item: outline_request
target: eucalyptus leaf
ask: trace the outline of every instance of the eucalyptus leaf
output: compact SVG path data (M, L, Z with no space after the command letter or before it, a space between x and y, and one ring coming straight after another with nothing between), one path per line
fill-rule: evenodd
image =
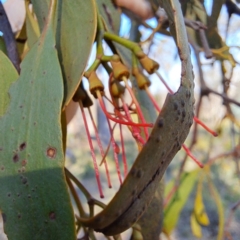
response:
M68 104L81 81L82 76L88 61L92 46L95 37L97 21L96 16L96 9L95 0L79 1L69 1L59 0L58 3L57 29L56 34L58 54L63 75L64 83L64 92L63 109ZM41 31L43 28L48 11L50 0L33 0L32 2L39 24Z
M73 212L70 201L65 180L64 169L64 159L62 143L61 121L60 123L62 102L63 96L63 83L61 71L55 46L55 38L53 20L56 11L53 4L45 27L38 41L29 52L22 63L21 68L21 74L18 80L14 83L10 89L10 102L8 111L0 120L0 190L1 194L0 203L0 209L2 213L4 221L4 230L10 240L22 239L23 240L43 240L47 239L56 240L76 240Z
M0 52L0 83L1 87L0 96L0 119L2 115L3 116L7 109L10 100L8 92L9 88L13 82L17 80L18 76L18 75L17 71L9 59L1 50Z

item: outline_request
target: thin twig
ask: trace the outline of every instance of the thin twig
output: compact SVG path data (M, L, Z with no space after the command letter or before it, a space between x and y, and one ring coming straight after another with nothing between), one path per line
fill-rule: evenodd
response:
M3 34L3 38L6 46L8 56L17 70L19 73L20 71L20 60L19 55L17 49L16 41L13 33L7 16L1 1L0 2L0 30Z

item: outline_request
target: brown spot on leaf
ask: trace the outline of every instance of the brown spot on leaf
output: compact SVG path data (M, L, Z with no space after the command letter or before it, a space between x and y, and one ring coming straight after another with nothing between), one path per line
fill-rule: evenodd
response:
M21 143L19 147L20 151L23 151L26 147L26 142L22 142L24 143Z
M13 162L15 163L19 161L19 155L17 154L16 153L13 157Z
M24 160L22 160L21 164L23 165L21 166L26 166L27 162L27 160L25 158Z
M49 217L51 220L55 220L56 219L56 215L55 212L51 212L49 213Z
M56 148L50 147L47 149L47 156L50 158L55 158L56 156Z
M22 178L22 183L25 184L28 182L27 178L25 177Z

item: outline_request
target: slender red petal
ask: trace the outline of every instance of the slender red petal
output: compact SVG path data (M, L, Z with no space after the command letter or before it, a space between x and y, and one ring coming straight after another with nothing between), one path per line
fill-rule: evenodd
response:
M140 119L142 123L146 123L146 121L145 120L142 112L138 102L132 90L127 81L127 79L128 78L124 77L122 78L125 83L125 85L132 98L132 100L133 100L136 107L136 109L138 113ZM148 135L148 130L145 126L144 128L144 131L146 139L148 139L149 133Z
M93 118L92 113L89 107L88 110L88 111L93 125L96 137L100 151L102 157L106 156L105 155L102 145L98 132L97 127ZM112 188L112 186L109 172L108 167L106 160L104 160L104 163L103 161L105 168L106 174L109 188Z
M110 123L108 116L106 115L107 117L107 122L109 127L111 138L111 142L113 150L115 163L118 176L120 183L121 184L122 184L122 180L121 175L119 164L118 157L118 153L119 155L120 150L114 139L113 134L113 130ZM105 105L103 101L102 100L101 95L99 91L97 91L97 95L101 106L102 103L102 109L104 112L105 106ZM103 113L107 114L105 112Z
M169 93L174 94L174 93L167 84L161 75L158 71L155 71L155 72L161 81L165 86L169 92Z
M214 136L216 137L219 135L214 131L212 130L208 127L200 120L195 116L194 117L194 121L198 124L202 126L203 128Z
M214 131L209 128L200 120L195 116L194 119L195 122L200 125L208 132L214 136L215 136L215 137L219 135ZM155 72L161 81L165 86L172 95L174 93L167 84L159 72L155 71Z
M100 177L98 168L96 160L96 157L93 146L90 134L87 122L83 107L82 103L80 100L79 103L83 118L88 139L89 144L90 148L93 161L95 173L96 178L97 182L100 195L101 199L102 198L104 197L100 181Z
M201 168L205 167L204 166L201 162L198 161L200 160L198 160L194 157L189 149L183 144L182 146L185 151L189 157L193 160L194 160L194 163L195 161L197 165Z
M131 129L132 135L133 137L143 145L144 145L146 141L141 137L140 133L141 131L139 127L132 126L132 131ZM127 106L122 96L121 98L122 102L124 111L125 111L127 119L129 120L127 121L132 121L132 119Z
M119 125L120 131L121 144L122 150L122 155L124 170L124 177L126 178L128 172L128 168L127 163L125 149L123 136L122 129L122 125Z
M160 107L159 107L154 98L150 92L148 87L146 86L145 85L145 89L148 95L148 96L152 102L156 110L159 112L161 111Z
M111 120L120 124L132 126L149 127L153 127L153 124L151 123L145 123L147 122L141 123L128 122L115 118L113 118L107 111L104 105L101 94L99 91L95 91L97 92L97 96L99 100L100 105L104 113L108 119L112 119Z

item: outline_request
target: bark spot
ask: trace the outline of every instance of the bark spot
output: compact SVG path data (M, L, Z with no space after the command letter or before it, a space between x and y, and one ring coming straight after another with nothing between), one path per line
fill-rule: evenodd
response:
M162 117L158 122L158 127L161 128L164 126L164 119Z

